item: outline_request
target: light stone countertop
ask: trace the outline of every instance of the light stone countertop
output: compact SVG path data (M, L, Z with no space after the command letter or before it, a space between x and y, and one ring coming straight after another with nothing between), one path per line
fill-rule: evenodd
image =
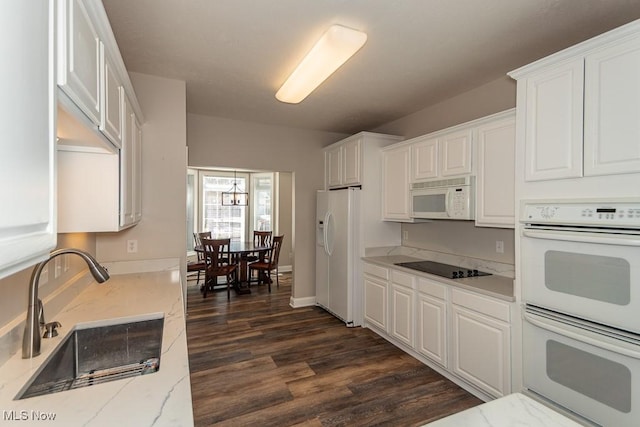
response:
M420 261L424 261L424 259L403 255L390 255L386 256L377 256L363 257L362 261L375 264L388 268L392 268L415 275L424 277L461 288L466 289L510 302L514 301L513 279L508 277L501 276L493 274L492 275L459 279L450 279L395 265L397 263Z
M578 427L582 425L547 407L539 402L520 393L514 393L480 405L427 424L428 427L550 427Z
M193 421L184 306L179 270L148 273L113 275L110 280L100 285L93 283L68 304L58 315L46 321L58 320L62 325L58 337L42 340L42 354L32 359L22 359L19 352L0 367L0 424L7 422L23 426L37 425L68 426L193 426ZM126 321L137 320L164 312L164 325L160 369L156 373L20 400L14 400L16 395L76 324L91 322L97 326L103 323L112 323L117 318ZM41 416L51 414L56 418L52 421L37 420Z

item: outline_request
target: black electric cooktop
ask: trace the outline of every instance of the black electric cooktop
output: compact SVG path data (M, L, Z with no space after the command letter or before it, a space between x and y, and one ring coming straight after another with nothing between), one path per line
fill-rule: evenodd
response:
M412 262L396 263L395 265L432 274L451 279L456 279L470 277L474 277L491 275L491 273L487 273L476 269L470 269L452 265L429 261L418 261Z

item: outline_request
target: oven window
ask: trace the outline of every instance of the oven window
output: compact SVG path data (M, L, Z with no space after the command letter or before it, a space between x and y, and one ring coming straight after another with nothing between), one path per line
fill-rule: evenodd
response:
M555 291L599 301L621 305L628 305L630 301L630 264L624 259L604 256L558 251L546 251L544 263L546 287Z
M631 372L626 366L553 340L547 340L546 347L547 375L552 380L581 394L622 412L627 413L631 412Z
M413 197L413 212L427 212L442 213L446 212L446 194L434 194L432 195L417 195Z

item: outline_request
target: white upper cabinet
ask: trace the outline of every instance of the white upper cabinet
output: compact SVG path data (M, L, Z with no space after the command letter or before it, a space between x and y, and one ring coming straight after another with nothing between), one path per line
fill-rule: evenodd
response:
M526 84L526 105L527 117L525 146L526 160L525 179L529 181L578 177L582 175L583 105L583 65L581 59L548 70L544 70L528 78Z
M339 187L343 185L342 164L342 160L343 146L336 146L325 151L325 165L326 185L328 188L335 187Z
M514 228L515 202L515 112L511 110L506 113L500 113L494 116L488 121L478 126L477 133L476 215L475 216L476 226Z
M101 91L103 103L100 126L99 127L103 134L119 149L122 145L122 139L124 123L123 122L124 115L122 109L122 104L124 97L124 92L114 65L114 62L109 55L104 54L104 77L101 82Z
M412 165L411 169L412 173L412 182L424 180L438 177L439 173L438 140L437 138L432 138L427 137L423 138L417 138L411 146L411 151Z
M361 175L361 149L362 141L361 137L356 139L347 141L342 145L343 181L344 185L356 185L360 184L362 180Z
M410 183L411 154L412 146L405 143L382 149L382 219L390 221L411 221L411 202L409 189Z
M472 128L467 128L449 132L430 134L412 139L412 158L411 181L418 182L436 178L467 175L472 173Z
M90 18L84 1L78 0L62 0L57 3L59 7L58 16L58 85L89 118L98 127L101 122L101 101L100 96L101 66L101 42L94 24Z
M439 138L439 147L441 166L440 176L445 177L464 175L468 175L472 173L472 129L465 129L446 134Z
M325 189L337 188L353 186L364 186L365 182L375 177L379 180L380 163L372 161L372 153L376 153L382 147L401 140L401 137L367 132L361 132L330 145L324 149L325 173ZM365 173L365 164L370 167ZM366 180L364 174L368 174Z
M585 124L584 147L584 175L605 175L640 171L640 35L634 38L614 45L586 56L585 63Z
M0 213L0 279L24 269L46 258L51 250L56 247L55 194L55 107L56 101L53 39L53 3L47 0L28 1L10 0L0 2L0 50L3 54L4 60L0 70L0 80L5 83L0 108L0 127L3 131L1 142L0 171L2 207Z
M640 22L633 22L512 72L508 74L518 80L518 114L524 114L520 124L523 128L525 159L525 181L535 181L640 172L640 74Z

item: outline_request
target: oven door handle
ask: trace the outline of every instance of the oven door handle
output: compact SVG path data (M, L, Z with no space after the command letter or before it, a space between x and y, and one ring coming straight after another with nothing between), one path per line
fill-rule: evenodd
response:
M522 229L522 236L530 238L576 242L614 245L633 246L640 246L640 237L636 235L614 234L610 234L586 232L577 232L558 230L542 230Z
M586 334L575 332L570 328L574 327L557 320L550 320L538 315L523 312L523 318L533 325L554 333L609 351L637 359L640 359L640 352L624 346L618 346L604 340L594 338ZM597 334L595 331L591 333ZM634 344L627 344L631 346ZM638 346L633 346L639 348Z

